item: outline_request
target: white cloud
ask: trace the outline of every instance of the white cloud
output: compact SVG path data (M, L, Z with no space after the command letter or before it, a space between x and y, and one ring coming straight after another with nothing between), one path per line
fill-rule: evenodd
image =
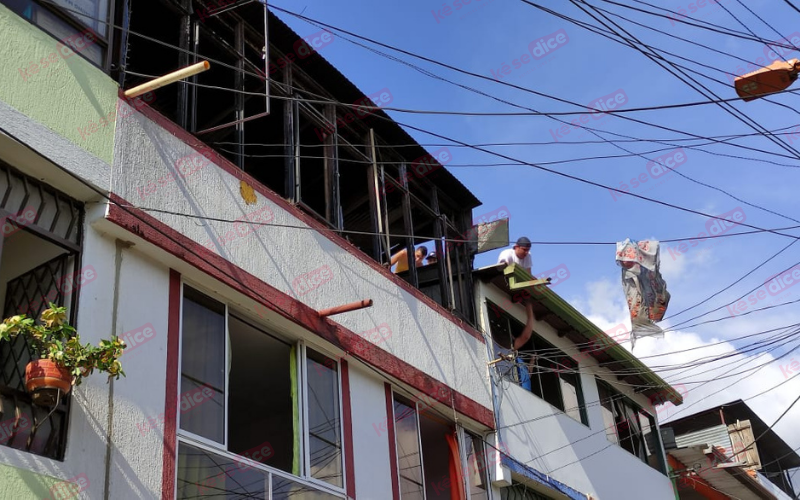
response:
M800 334L793 335L784 349L770 353L741 353L728 339L796 322L793 314L773 315L757 319L758 313L749 317L726 321L726 329L708 337L692 331L666 332L664 339L646 338L637 341L634 354L680 392L686 391L683 405L678 407L668 404L658 407L660 421L667 421L685 416L732 401L741 399L770 426L800 393L800 375L764 395L748 399L785 381L795 375L800 367ZM611 298L622 295L618 285L613 286L606 280L587 284L587 297L577 302L586 305L587 317L604 330L619 324L621 319L629 328L630 322L624 301ZM775 427L776 432L793 448L800 446L800 429L796 424L800 419L800 402ZM745 344L766 339L780 331L746 339ZM733 356L714 362L701 362L705 358L726 354ZM699 360L701 364L695 368L667 369ZM775 358L789 349L793 349L780 360ZM763 368L746 372L763 364ZM624 347L630 350L630 344L625 342ZM698 307L698 313L705 309Z

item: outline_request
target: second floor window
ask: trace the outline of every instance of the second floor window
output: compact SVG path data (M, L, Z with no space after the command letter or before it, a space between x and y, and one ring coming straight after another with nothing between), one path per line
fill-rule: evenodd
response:
M226 305L186 285L183 299L179 409L178 499L220 495L241 495L255 498L272 488L273 498L343 498L345 492L339 368L337 361L304 345L270 334L229 310Z

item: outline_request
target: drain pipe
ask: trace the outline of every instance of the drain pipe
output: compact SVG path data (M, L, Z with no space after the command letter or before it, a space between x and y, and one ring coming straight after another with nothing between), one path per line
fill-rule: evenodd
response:
M354 302L331 308L325 309L318 311L318 313L321 317L325 317L343 313L361 309L371 307L373 303L372 299L366 299L360 301Z

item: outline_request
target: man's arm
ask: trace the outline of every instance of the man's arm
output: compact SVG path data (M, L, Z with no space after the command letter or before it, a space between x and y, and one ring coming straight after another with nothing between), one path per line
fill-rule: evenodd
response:
M396 264L401 258L406 258L407 253L407 249L402 249L391 257L390 265L392 266Z
M533 311L531 303L526 303L526 309L527 321L521 335L514 340L513 347L516 351L526 344L532 335L534 318Z

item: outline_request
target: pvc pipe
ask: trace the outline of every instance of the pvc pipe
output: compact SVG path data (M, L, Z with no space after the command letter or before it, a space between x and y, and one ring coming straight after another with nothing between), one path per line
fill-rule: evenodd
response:
M348 312L364 308L371 307L373 303L372 299L367 299L335 307L327 309L320 310L318 314L322 317L325 317L346 312Z
M126 98L134 98L148 92L197 74L207 70L211 67L209 61L202 61L155 79L126 91L124 94Z

